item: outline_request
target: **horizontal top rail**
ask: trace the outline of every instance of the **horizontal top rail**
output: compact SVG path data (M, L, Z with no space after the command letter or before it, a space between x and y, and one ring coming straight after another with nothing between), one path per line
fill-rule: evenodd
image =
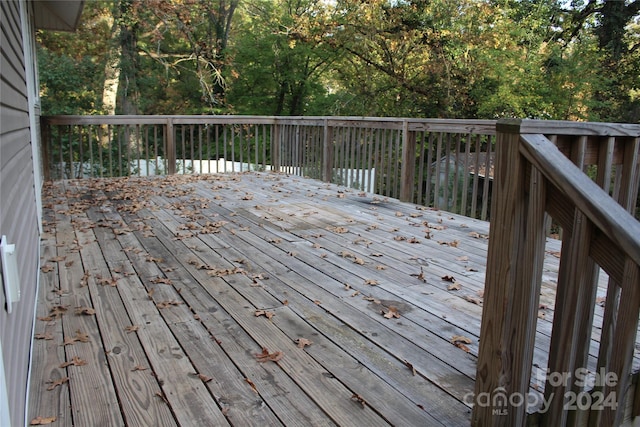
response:
M413 118L369 117L335 116L260 116L238 115L97 115L90 116L73 115L60 115L56 116L43 116L42 119L47 123L53 125L103 125L107 124L118 125L153 124L164 124L170 120L173 124L272 124L326 126L335 127L344 126L368 128L402 129L406 122L409 131L422 131L472 133L490 135L495 135L495 129L496 121L492 120L427 119Z
M640 124L614 123L586 122L580 122L549 120L509 119L502 119L496 122L496 127L498 131L510 133L533 134L558 135L585 136L593 136L640 137Z
M612 242L621 248L640 266L640 223L567 158L560 153L556 146L543 135L539 134L523 134L520 139L525 143L521 145L521 153L548 179L559 189L571 198L575 204L599 229L603 231Z

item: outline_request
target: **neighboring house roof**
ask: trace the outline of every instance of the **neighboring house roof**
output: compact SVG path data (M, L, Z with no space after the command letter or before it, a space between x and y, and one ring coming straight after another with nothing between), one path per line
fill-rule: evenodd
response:
M36 0L33 2L34 6L35 24L37 29L64 31L75 31L80 21L81 14L84 4L84 0Z

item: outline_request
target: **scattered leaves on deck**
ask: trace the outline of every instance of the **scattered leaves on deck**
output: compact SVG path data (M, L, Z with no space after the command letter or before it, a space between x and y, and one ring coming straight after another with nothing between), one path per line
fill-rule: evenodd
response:
M257 354L255 354L255 356L258 362L263 363L270 361L276 362L280 360L281 360L284 355L282 351L276 351L272 353L268 352L270 351L265 347L263 347L261 353Z

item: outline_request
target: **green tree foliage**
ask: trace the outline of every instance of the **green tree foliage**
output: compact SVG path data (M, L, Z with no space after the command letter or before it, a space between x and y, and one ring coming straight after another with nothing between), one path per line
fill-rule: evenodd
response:
M118 83L117 113L184 114L350 115L484 118L517 117L638 122L640 118L640 49L639 0L320 0L120 0L113 2L86 2L81 29L75 34L40 33L40 74L43 85L43 109L45 114L102 112L102 98L109 57L117 53Z

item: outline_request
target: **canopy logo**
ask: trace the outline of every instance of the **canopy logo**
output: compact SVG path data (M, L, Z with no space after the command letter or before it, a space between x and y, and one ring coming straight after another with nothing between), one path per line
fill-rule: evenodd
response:
M618 405L616 391L610 391L605 395L603 391L606 387L615 387L618 383L618 376L612 372L607 372L603 369L593 374L584 368L576 369L573 375L569 372L552 372L548 370L544 371L536 368L532 375L535 382L543 383L552 388L550 392L545 394L533 391L525 393L508 393L505 387L499 387L490 392L482 392L476 396L471 392L466 394L462 399L467 405L491 408L493 415L500 416L508 415L510 408L515 408L526 406L527 411L534 410L540 413L545 413L550 409L551 403L556 396L556 392L552 389L559 387L570 387L573 379L580 391L569 390L563 393L564 411L581 410L599 411L607 408L616 409Z

